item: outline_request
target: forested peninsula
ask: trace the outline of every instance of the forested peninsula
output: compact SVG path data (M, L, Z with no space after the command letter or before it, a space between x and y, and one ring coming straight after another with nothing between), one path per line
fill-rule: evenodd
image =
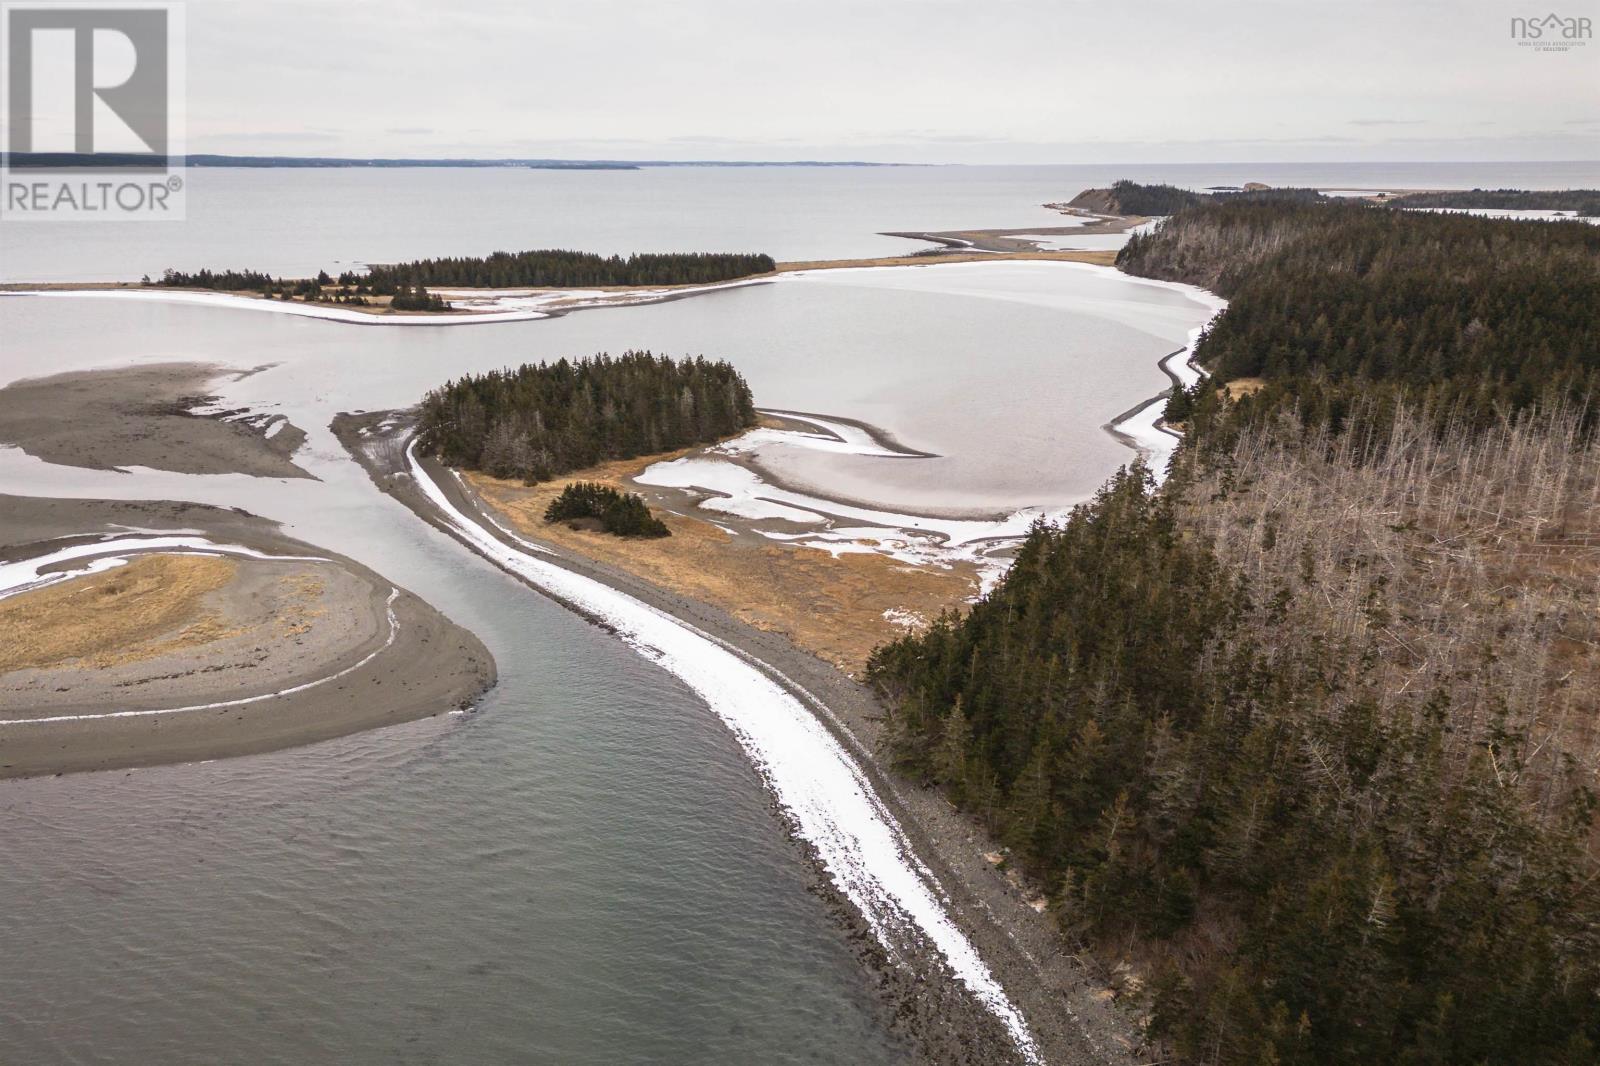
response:
M1160 490L1136 463L1058 526L1035 526L1002 583L970 610L877 650L868 672L891 706L892 755L903 769L938 786L1005 840L1012 861L1043 886L1064 934L1121 971L1120 991L1150 1013L1152 1037L1180 1062L1241 1064L1594 1062L1600 1045L1600 865L1596 859L1597 696L1600 668L1600 443L1595 436L1600 344L1600 229L1587 224L1490 220L1295 197L1199 198L1120 253L1129 273L1208 285L1232 302L1199 343L1197 359L1215 375L1185 399L1186 437Z
M763 254L705 253L636 254L626 257L554 249L513 253L501 251L486 256L418 260L402 264L375 264L364 272L347 270L333 277L325 270L310 278L284 278L249 269L199 270L190 273L168 268L158 279L143 278L146 286L256 294L280 300L423 311L446 311L449 305L427 287L500 288L555 288L658 286L713 284L769 273L777 268L771 256Z
M1151 217L1169 216L1187 208L1209 203L1276 201L1319 202L1327 199L1320 191L1310 188L1252 186L1236 190L1220 190L1201 192L1169 185L1145 185L1121 179L1108 188L1085 190L1068 202L1067 206L1102 214Z
M1402 206L1453 209L1492 209L1568 211L1582 217L1600 217L1600 189L1555 190L1475 189L1471 190L1408 193L1397 200Z
M630 351L614 358L605 353L575 361L563 360L463 377L427 394L419 407L419 434L423 449L449 464L533 484L607 460L632 458L714 441L755 425L756 416L748 384L730 363L699 358L678 360L644 351Z

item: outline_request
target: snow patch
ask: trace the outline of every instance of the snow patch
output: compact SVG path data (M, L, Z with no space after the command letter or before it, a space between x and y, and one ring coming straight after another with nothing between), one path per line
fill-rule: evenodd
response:
M471 311L422 315L376 314L352 310L334 305L307 304L222 293L136 289L86 289L82 290L35 290L18 292L14 295L59 298L128 299L178 304L205 305L232 309L257 311L352 324L390 326L443 326L531 320L549 316L532 310Z
M8 563L0 563L0 599L74 578L104 571L125 564L133 554L159 551L176 554L231 555L261 559L297 561L328 561L322 557L273 555L238 545L217 544L201 536L183 535L144 537L103 537L96 541L77 544L43 555ZM79 565L67 570L43 573L47 568L80 561Z

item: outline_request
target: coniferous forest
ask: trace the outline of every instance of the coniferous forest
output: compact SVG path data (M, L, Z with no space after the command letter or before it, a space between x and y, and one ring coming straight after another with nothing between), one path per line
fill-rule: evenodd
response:
M1501 189L1493 190L1476 189L1472 190L1408 193L1398 200L1401 206L1458 209L1483 208L1525 210L1556 210L1571 211L1582 217L1600 217L1600 190L1574 189L1556 191Z
M424 448L450 464L535 483L607 460L630 458L713 441L755 425L756 417L748 384L729 363L700 358L675 360L643 351L630 351L614 358L604 353L576 361L534 364L458 379L427 394L420 405L419 430Z
M720 282L773 271L776 265L769 255L708 253L636 254L626 258L563 250L541 250L516 253L496 252L488 256L421 260L403 264L371 266L367 280L379 291L389 286L415 285L477 287L578 287L699 284Z
M1161 488L1135 463L1061 525L1035 527L1003 582L969 611L878 649L868 671L891 705L890 738L895 760L988 823L1045 893L1065 934L1136 974L1120 990L1149 1015L1151 1036L1179 1061L1195 1063L1594 1063L1600 1049L1600 896L1595 787L1600 754L1600 468L1593 390L1600 331L1600 232L1591 227L1399 212L1379 205L1258 200L1196 203L1126 249L1119 263L1130 272L1209 284L1233 301L1197 349L1215 377L1179 407L1189 432ZM1259 378L1256 392L1220 387Z
M1268 200L1298 202L1319 202L1327 199L1316 189L1291 187L1231 189L1200 192L1169 185L1148 185L1121 179L1105 190L1088 190L1071 202L1116 214L1148 217L1169 216L1187 208L1209 203Z
M1264 378L1275 394L1317 404L1337 418L1341 397L1412 394L1472 417L1525 407L1553 391L1575 402L1594 393L1600 355L1600 227L1580 222L1522 222L1398 210L1360 203L1226 202L1176 214L1154 235L1135 235L1119 255L1118 265L1133 274L1204 285L1230 300L1229 310L1212 326L1197 355L1221 382L1244 377Z
M659 538L671 535L668 527L651 513L643 497L635 493L624 493L612 487L593 482L577 482L566 485L560 495L548 505L544 517L546 522L592 519L598 521L604 531L618 536Z
M369 297L391 297L390 306L397 310L448 311L445 300L428 292L426 286L450 286L476 288L552 288L713 284L775 271L775 261L767 254L686 253L637 254L626 257L560 250L515 252L496 252L486 257L464 257L420 260L408 263L371 265L364 274L346 270L335 279L322 270L314 278L296 279L278 278L253 270L201 270L190 273L168 268L158 280L144 279L144 285L256 293L287 300L297 297L309 302L366 304Z

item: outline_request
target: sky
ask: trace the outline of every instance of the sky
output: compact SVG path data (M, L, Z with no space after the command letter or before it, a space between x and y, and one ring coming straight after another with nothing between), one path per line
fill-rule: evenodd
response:
M1553 8L1526 9L1531 0L1320 0L1131 0L666 0L191 0L186 4L188 149L192 153L352 156L780 160L803 159L981 163L1600 159L1600 39L1565 52L1538 52L1511 39L1512 17L1550 13L1600 20L1600 0L1557 0Z

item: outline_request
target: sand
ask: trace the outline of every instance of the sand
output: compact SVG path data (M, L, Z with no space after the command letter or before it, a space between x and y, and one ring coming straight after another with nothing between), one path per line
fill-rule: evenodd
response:
M201 530L215 542L297 559L201 556L160 552L133 555L128 565L0 598L0 777L137 766L236 755L287 747L446 712L469 704L495 681L493 660L478 640L415 597L358 564L281 535L273 524L246 514L191 504L0 497L0 562L39 557L63 546L126 530Z
M251 374L204 363L171 363L63 374L15 382L0 389L0 445L13 445L46 462L99 469L139 467L198 474L239 473L264 477L309 477L290 458L306 437L301 429L285 423L269 437L265 433L282 418L231 420L223 414L197 415L192 410L214 401L207 391L210 382L221 376Z

